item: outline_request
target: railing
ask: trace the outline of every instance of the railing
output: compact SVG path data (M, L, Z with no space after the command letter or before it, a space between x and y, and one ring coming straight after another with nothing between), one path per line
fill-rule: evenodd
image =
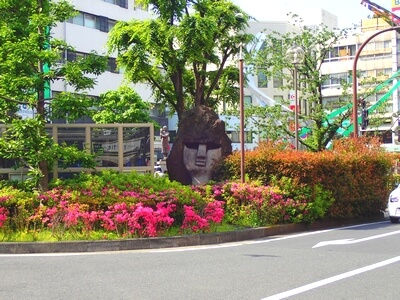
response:
M96 170L111 169L123 172L127 172L133 170L140 172L153 172L155 159L154 156L154 129L153 124L137 123L139 124L56 124L46 125L46 129L56 142L60 144L75 145L78 149L83 150L96 155ZM0 175L3 179L22 180L25 178L28 170L24 168L14 168L15 162L13 161L0 158ZM53 169L52 178L65 178L77 173L93 171L91 169L83 168L78 164L74 164L65 169L61 169L56 164ZM6 125L0 125L0 133L2 134L6 129Z

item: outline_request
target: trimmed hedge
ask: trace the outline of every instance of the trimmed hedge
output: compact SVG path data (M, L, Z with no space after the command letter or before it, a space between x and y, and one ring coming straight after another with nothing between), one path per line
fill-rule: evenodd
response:
M245 152L245 169L246 177L250 180L261 180L264 185L270 185L273 178L281 178L286 177L296 179L301 183L311 186L320 185L325 189L331 192L335 200L328 212L327 216L331 218L349 218L376 215L386 207L388 194L392 188L392 175L391 170L394 160L394 156L384 151L376 139L368 139L363 137L356 139L352 138L335 141L331 150L327 150L320 152L296 151L281 143L264 142L259 144L258 149ZM215 174L217 182L229 178L240 178L240 153L234 153L219 166Z

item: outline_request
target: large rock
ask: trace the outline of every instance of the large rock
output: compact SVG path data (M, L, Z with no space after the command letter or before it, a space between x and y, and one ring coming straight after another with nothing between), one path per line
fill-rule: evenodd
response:
M222 149L217 153L221 153L221 159L231 154L232 152L232 145L230 140L225 131L225 124L211 108L204 106L199 106L183 113L179 126L176 138L173 142L173 146L167 160L167 167L170 180L175 180L184 184L192 184L192 177L185 166L184 161L184 148L196 149L200 145L206 145L208 150Z

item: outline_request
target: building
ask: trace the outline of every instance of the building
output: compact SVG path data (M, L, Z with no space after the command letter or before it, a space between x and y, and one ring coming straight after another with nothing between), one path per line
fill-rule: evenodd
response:
M151 13L136 5L134 0L72 0L71 2L79 12L77 16L52 29L52 34L56 37L62 39L75 48L76 52L67 52L64 56L65 61L95 50L101 54L106 52L105 44L108 38L108 33L118 20L144 19L153 17ZM330 75L330 79L324 87L323 94L326 104L335 103L340 94L340 80L349 80L349 74L355 54L360 44L370 35L388 25L378 18L362 21L360 33L337 45L336 49L323 65L322 73ZM397 71L398 63L397 54L392 53L397 47L397 40L394 32L389 32L378 37L366 47L359 61L358 68L364 70L364 76L385 78ZM249 78L245 91L245 102L254 105L270 105L290 98L291 91L283 91L278 88L282 83L280 78L269 78L265 80L262 73ZM124 76L116 66L115 57L110 57L107 71L99 77L97 87L87 92L95 97L109 90L116 89L123 81ZM296 29L286 21L280 22L250 22L249 33L260 34L265 30L283 33L294 31ZM386 123L375 129L385 133L384 142L394 143L398 136L393 134L389 137L387 132L391 127L394 120L391 116L392 112L398 111L397 93L393 93L385 103L392 106L386 115ZM221 116L227 123L227 131L233 142L233 149L239 149L240 142L239 138L238 119ZM323 23L332 29L337 27L338 22L337 17L324 10L318 10L313 15L318 17L313 20L317 23ZM161 126L167 125L173 139L177 122L176 118L167 118L165 114L161 114L155 109L151 114ZM253 149L258 143L258 137L252 132L250 124L245 130L245 149ZM136 91L147 101L152 101L151 92L145 85L135 85ZM389 85L385 90L380 91L375 95L366 99L369 105L376 103L390 87ZM60 83L56 83L51 86L52 93L64 91L69 91L69 87ZM157 138L155 148L157 158L161 158L161 146Z
M370 122L369 126L361 130L361 134L367 134L372 131L375 135L381 136L383 143L392 144L398 142L397 133L394 128L397 127L397 117L393 117L393 113L395 113L399 110L397 82L396 78L399 67L399 37L397 32L393 30L379 34L369 42L365 46L359 53L356 67L360 76L357 81L357 94L364 95L370 95L363 98L366 102L366 108L369 108L369 116L380 119L378 124L375 125ZM341 81L352 82L352 71L355 57L361 46L366 40L383 29L389 28L389 25L381 19L375 18L362 20L361 25L357 34L351 36L337 45L325 60L321 70L323 74L330 74L329 78L325 83L323 87L323 94L325 105L335 108L335 102L337 103L342 92L341 87ZM370 82L376 81L375 85Z
M67 51L64 55L64 60L72 60L78 57L95 50L101 55L105 55L107 50L106 45L108 34L117 21L121 20L128 21L132 19L142 19L151 18L152 16L149 12L136 6L134 0L71 0L71 3L79 13L73 18L53 28L51 34L56 38L61 39L76 49L76 51ZM107 91L117 89L123 81L123 73L117 68L115 58L110 57L108 64L108 70L103 74L98 77L98 84L91 90L87 92L93 96L97 96ZM139 85L134 87L144 100L151 101L151 92L145 86ZM53 93L71 90L61 82L52 85L51 89Z
M365 84L369 81L376 80L375 89L365 100L370 117L379 118L380 123L375 125L370 122L368 127L362 129L361 134L370 134L379 135L384 143L389 145L400 144L400 135L397 128L400 122L396 114L399 110L399 99L397 83L399 64L399 55L400 49L399 34L393 30L378 35L368 43L360 53L357 63L357 70L361 72L361 76L357 82L357 90L360 95L371 89L372 84ZM324 61L321 70L322 74L329 75L329 79L324 83L322 93L324 103L327 108L334 110L339 108L339 99L342 94L341 82L352 83L352 70L355 56L360 47L369 37L390 26L387 22L378 18L372 18L361 21L353 34L338 44ZM249 83L245 90L245 100L254 105L271 105L284 100L288 101L293 91L283 91L277 88L283 84L276 78L264 78L261 73L257 76L249 77ZM292 32L296 29L285 22L251 22L249 32L260 35L264 32L276 31L280 33ZM323 23L332 29L337 27L337 21L328 14L329 18ZM347 92L352 94L351 89Z
M101 55L105 55L107 51L106 46L109 31L113 28L117 21L129 21L133 19L143 20L155 17L150 12L136 3L136 0L70 0L71 3L79 13L74 17L53 28L51 34L56 38L61 39L76 49L73 51L67 51L64 55L63 60L73 60L94 50ZM97 97L101 94L110 90L115 90L123 83L124 77L123 73L117 66L115 57L110 56L108 63L108 68L106 72L98 76L96 85L92 90L86 91L90 96ZM152 92L145 84L135 84L134 88L144 101L152 102ZM150 113L153 119L162 126L167 125L169 121L164 113L160 113L157 109L153 109ZM61 82L57 82L51 85L51 92L52 94L64 91L73 91L70 87ZM155 152L158 157L162 157L161 150L161 144L159 140L159 133L156 132ZM92 122L86 118L76 121L79 123ZM61 120L56 122L61 123L66 121Z

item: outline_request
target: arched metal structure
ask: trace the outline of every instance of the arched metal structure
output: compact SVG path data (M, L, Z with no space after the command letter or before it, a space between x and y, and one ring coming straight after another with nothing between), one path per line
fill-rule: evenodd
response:
M357 51L355 56L354 59L352 73L352 78L353 100L353 118L354 137L358 137L358 113L357 106L358 108L357 89L357 63L362 50L372 39L381 34L389 31L398 30L400 29L400 26L396 26L390 28L384 29L377 32L372 35L367 39L363 42Z

